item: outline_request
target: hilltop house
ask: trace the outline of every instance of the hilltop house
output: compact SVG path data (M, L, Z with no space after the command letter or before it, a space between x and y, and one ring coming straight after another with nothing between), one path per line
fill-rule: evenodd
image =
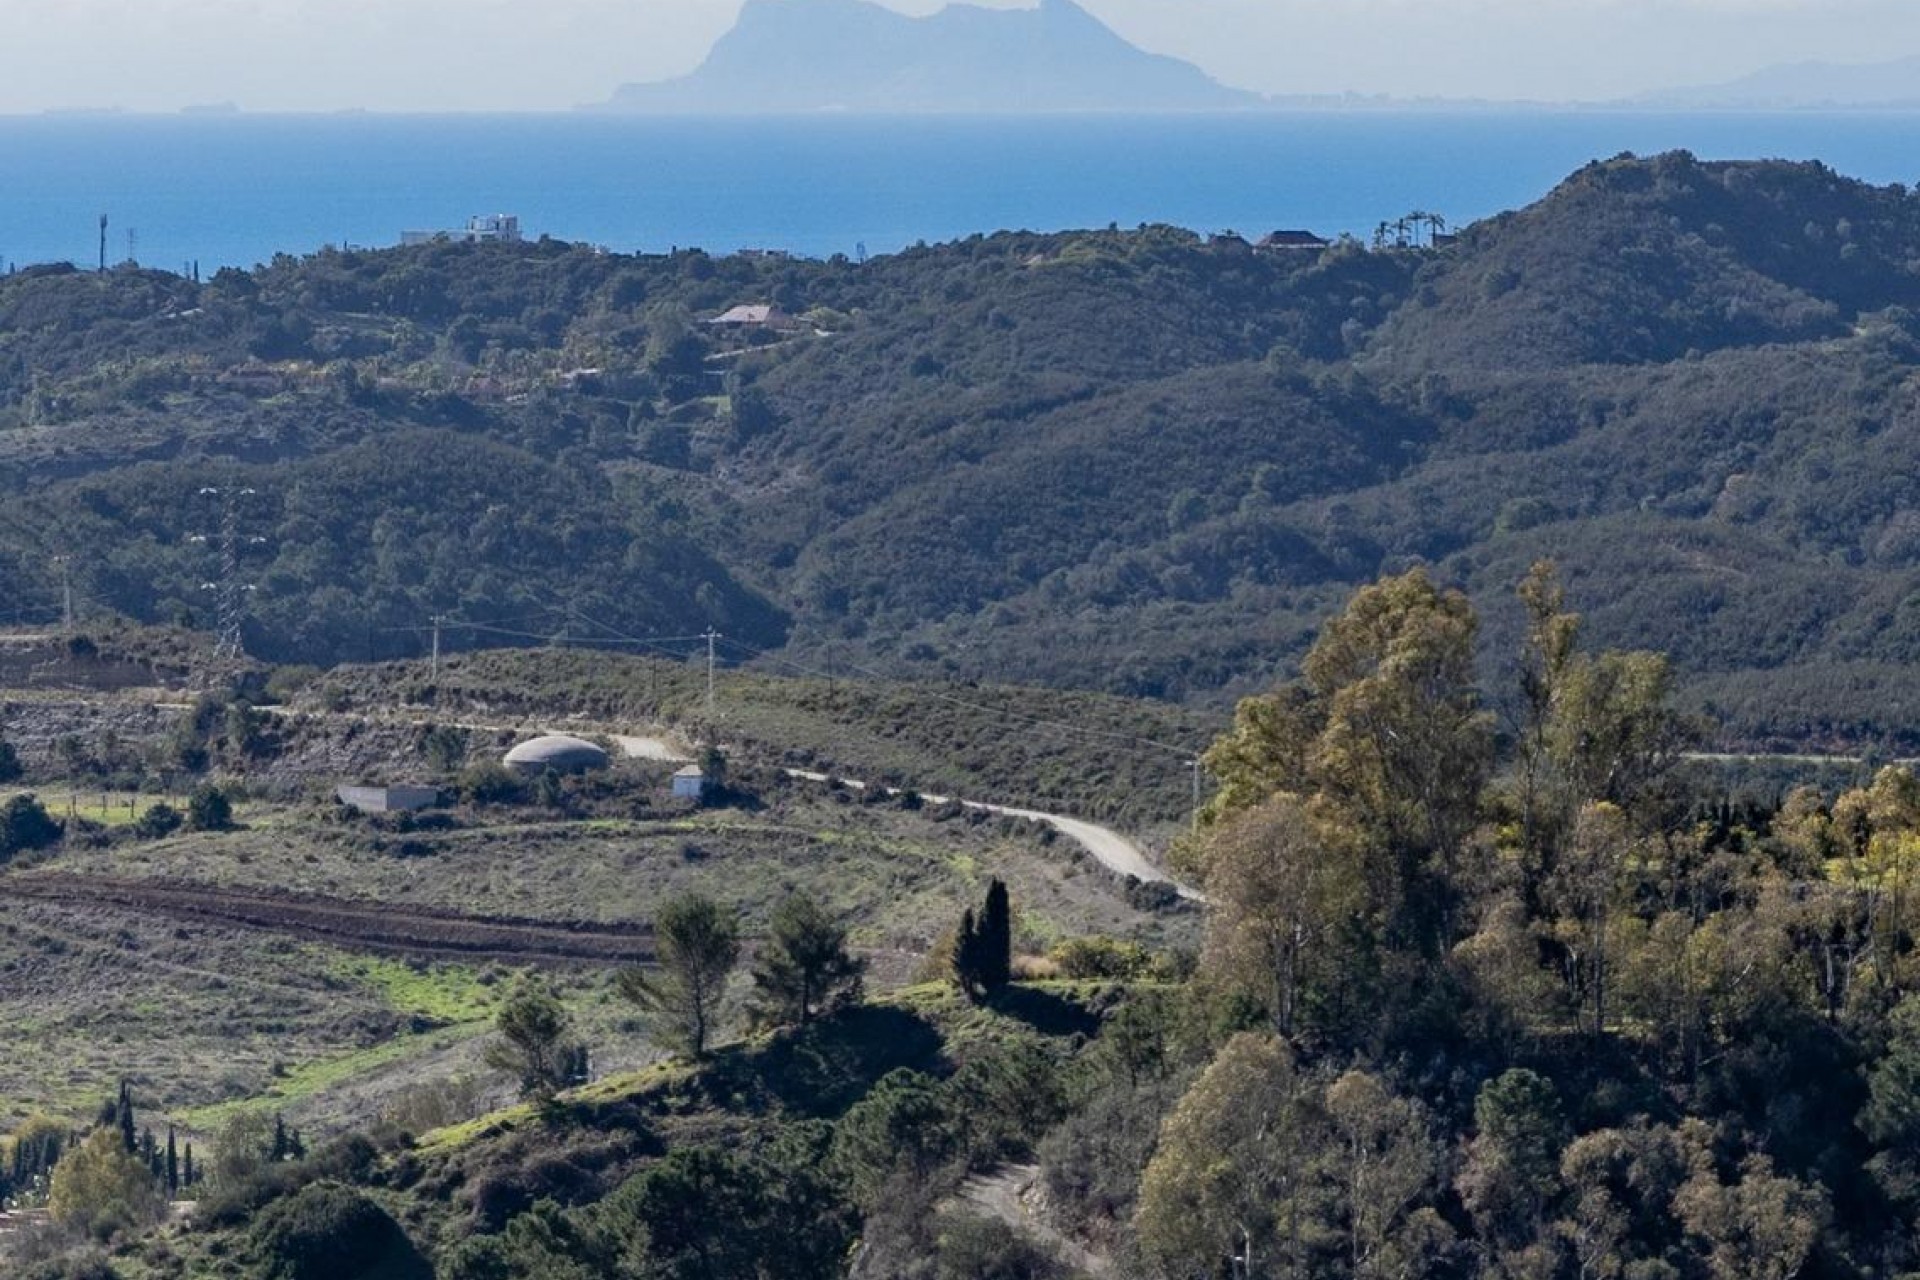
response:
M798 326L798 322L776 304L745 304L735 306L720 315L706 321L707 326L738 331L753 329L789 330Z
M515 243L523 239L517 215L493 214L470 216L464 228L426 231L418 230L402 231L401 246L419 245L438 242L475 243L492 241Z
M1277 230L1261 238L1254 246L1259 251L1319 251L1330 247L1332 242L1310 231L1294 229L1290 230Z

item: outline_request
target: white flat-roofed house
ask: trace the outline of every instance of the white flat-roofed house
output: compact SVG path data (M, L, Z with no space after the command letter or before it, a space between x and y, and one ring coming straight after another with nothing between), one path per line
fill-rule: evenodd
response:
M471 216L463 228L439 230L411 230L402 232L401 243L402 247L442 242L459 243L476 243L490 241L513 243L523 240L518 215L502 214Z

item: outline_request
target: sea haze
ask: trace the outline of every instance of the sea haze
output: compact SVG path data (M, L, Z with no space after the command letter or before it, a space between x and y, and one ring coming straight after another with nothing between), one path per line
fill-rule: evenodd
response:
M95 261L99 214L110 215L109 261L126 259L133 228L138 261L162 268L242 266L327 245L390 246L404 229L456 226L474 213L517 213L527 233L635 250L777 248L808 255L877 253L1009 227L1041 230L1154 222L1253 234L1288 226L1359 234L1413 209L1436 211L1458 224L1530 202L1588 159L1684 148L1704 158L1817 158L1844 173L1878 183L1920 179L1920 116L1908 113L1692 113L1355 110L1163 117L674 119L588 116L22 117L0 119L0 261Z

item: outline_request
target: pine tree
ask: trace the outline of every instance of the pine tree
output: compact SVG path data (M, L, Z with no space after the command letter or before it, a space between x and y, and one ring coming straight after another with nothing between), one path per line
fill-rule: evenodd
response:
M832 1010L842 1000L857 998L865 963L847 951L845 930L837 925L816 899L803 892L792 895L774 911L767 938L757 954L752 975L756 990L755 1015L767 1023L806 1026L815 1015Z
M658 1033L696 1058L704 1057L724 1013L727 981L739 957L737 912L699 894L688 894L664 904L655 920L657 968L651 971L636 968L620 971L616 985L621 994L658 1018Z
M545 1102L567 1085L567 1071L573 1047L571 1018L561 1002L542 986L528 984L515 989L495 1018L500 1039L487 1047L484 1058L490 1067L511 1073L519 1079L522 1096Z

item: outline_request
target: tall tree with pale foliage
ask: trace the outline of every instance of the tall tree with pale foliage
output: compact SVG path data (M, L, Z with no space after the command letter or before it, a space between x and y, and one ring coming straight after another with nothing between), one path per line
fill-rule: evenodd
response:
M47 1206L54 1220L83 1233L103 1238L120 1230L151 1224L160 1218L166 1203L159 1183L144 1162L127 1151L116 1127L104 1126L95 1129L81 1145L65 1154L52 1172Z

